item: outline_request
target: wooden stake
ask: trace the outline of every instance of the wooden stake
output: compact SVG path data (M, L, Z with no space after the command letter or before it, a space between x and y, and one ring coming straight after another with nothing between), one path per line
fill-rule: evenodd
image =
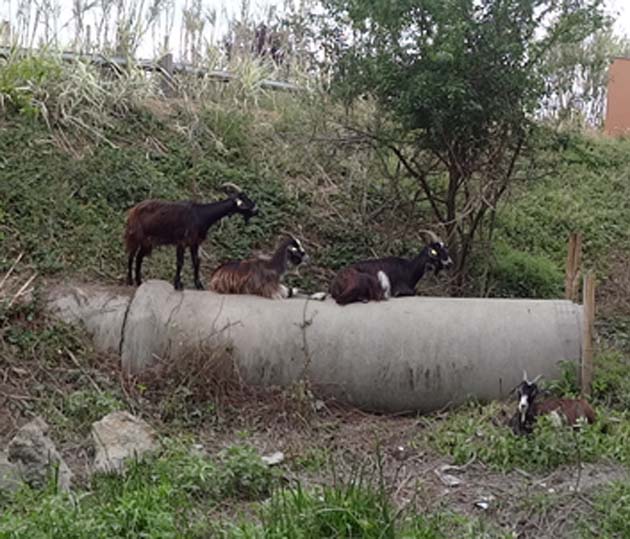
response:
M565 298L571 301L577 301L578 294L581 256L582 238L581 234L573 232L569 237L565 277Z
M165 97L174 97L177 93L176 87L173 76L174 74L174 62L172 53L167 53L159 60L158 65L161 69L161 87Z
M591 391L593 372L593 346L594 330L595 308L595 280L593 272L589 272L584 278L583 291L583 322L582 345L581 372L581 392L584 397L590 397Z

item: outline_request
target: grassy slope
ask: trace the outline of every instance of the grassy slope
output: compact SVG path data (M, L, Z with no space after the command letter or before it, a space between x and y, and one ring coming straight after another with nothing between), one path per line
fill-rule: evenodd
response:
M310 287L323 286L334 269L356 258L375 254L412 254L421 240L414 230L425 226L430 217L425 206L411 204L412 192L407 184L385 179L375 152L339 137L331 119L337 112L327 103L276 95L247 110L217 101L193 113L182 107L140 108L110 122L104 134L111 143L78 144L82 158L71 158L39 123L14 117L0 123L0 218L0 270L7 268L20 251L27 254L26 260L44 274L67 273L121 282L125 265L121 239L126 209L146 197L215 199L223 195L216 189L224 180L241 184L261 205L263 213L246 228L240 219L229 219L213 230L203 250L209 255L204 264L206 273L218 260L273 248L283 229L304 235L314 259L311 267L302 271L301 284ZM545 153L549 176L518 185L499 210L489 285L491 293L502 295L552 297L560 295L566 242L570 230L581 230L585 236L585 267L596 267L603 282L624 265L612 261L630 251L630 217L625 200L630 199L630 165L627 158L630 142L607 140L568 135L563 147ZM146 275L170 279L174 264L172 250L164 249L148 263ZM488 253L477 252L480 271Z

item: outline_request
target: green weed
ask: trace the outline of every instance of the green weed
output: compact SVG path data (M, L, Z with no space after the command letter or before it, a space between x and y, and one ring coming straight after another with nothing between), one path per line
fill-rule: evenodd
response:
M268 495L274 483L274 476L271 470L261 459L255 450L248 446L240 445L228 448L221 457L221 465L218 475L218 481L221 486L221 491L224 496L246 499L257 499Z
M71 392L63 402L61 412L66 419L73 424L76 430L88 430L92 423L112 412L125 409L125 405L118 396L109 391L97 391L94 389L87 389Z
M71 495L57 492L53 485L39 492L25 487L6 502L0 518L0 538L97 539L146 537L152 539L207 537L208 527L204 514L227 497L259 499L272 489L272 474L252 449L243 446L231 448L218 460L192 453L186 446L178 442L167 443L160 454L129 462L124 475L98 474L93 476L88 489Z
M492 404L482 407L471 405L453 413L445 420L434 424L432 429L423 434L424 441L443 453L450 455L457 464L463 464L473 459L483 462L493 469L503 471L518 468L535 471L548 471L563 465L595 461L608 458L625 464L630 463L630 453L627 442L630 436L630 417L626 412L616 413L598 409L599 417L595 424L586 426L577 432L569 428L557 428L549 416L542 416L537 422L532 437L515 436L508 427L500 424L501 416L499 404Z
M533 255L526 252L515 250L499 242L495 248L495 257L490 266L488 277L488 286L492 295L497 297L554 298L561 297L564 276L554 263L546 257Z
M582 518L579 523L580 535L583 539L599 538L604 539L621 538L630 537L630 483L626 482L617 482L606 487L596 495L593 514Z
M218 526L216 531L217 535L225 539L319 539L325 537L333 538L394 539L446 539L451 537L496 539L506 536L480 520L468 518L451 512L440 511L423 515L415 514L410 510L397 510L393 505L377 471L373 476L366 468L359 468L344 480L337 479L334 484L316 488L306 489L299 483L293 487L280 489L260 509L259 522L247 521Z

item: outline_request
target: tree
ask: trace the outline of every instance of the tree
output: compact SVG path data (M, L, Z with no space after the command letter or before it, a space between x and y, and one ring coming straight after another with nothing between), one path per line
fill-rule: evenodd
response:
M369 134L377 144L387 148L418 183L428 202L435 219L445 227L450 249L455 253L460 284L464 278L474 237L496 208L514 176L518 160L525 149L532 132L533 117L548 92L545 77L547 52L553 47L581 42L603 25L602 0L372 0L323 0L327 15L322 33L326 51L334 57L333 91L350 104L359 97L370 96L376 103L381 117Z
M566 44L555 46L548 52L546 64L548 74L546 78L550 90L545 97L541 115L544 119L550 119L562 124L568 124L572 126L588 125L599 127L603 125L605 110L609 67L612 57L630 57L630 38L615 35L611 21L605 27L578 44Z

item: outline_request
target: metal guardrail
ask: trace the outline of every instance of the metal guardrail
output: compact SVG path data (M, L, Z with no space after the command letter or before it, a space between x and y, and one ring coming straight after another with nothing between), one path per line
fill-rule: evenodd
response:
M130 60L121 56L115 56L109 57L102 54L95 54L68 52L61 52L60 56L63 61L70 63L81 61L105 68L122 70L130 64L145 71L161 73L165 79L165 89L174 87L173 80L174 75L181 74L212 78L222 82L229 82L237 78L234 74L223 70L210 70L179 62L173 62L172 54L168 54L157 61L153 60ZM260 82L262 87L275 90L290 91L301 91L302 88L292 83L265 79ZM37 54L38 50L0 46L0 57L7 58L16 55L22 55Z

